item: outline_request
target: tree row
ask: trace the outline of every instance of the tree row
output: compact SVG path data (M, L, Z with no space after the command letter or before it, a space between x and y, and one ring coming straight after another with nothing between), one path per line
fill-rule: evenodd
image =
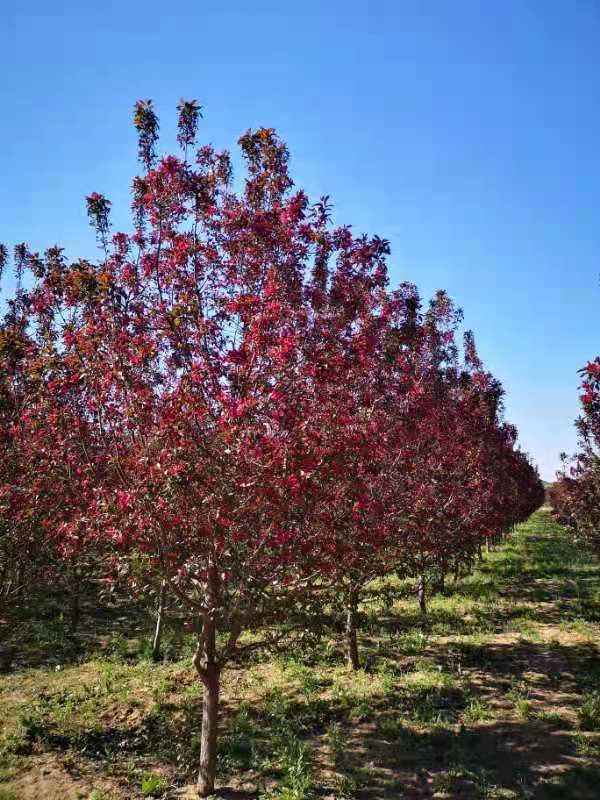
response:
M516 444L516 429L503 420L502 387L481 362L471 333L460 336L461 314L442 290L425 305L413 284L389 285L387 241L333 223L328 197L314 203L292 184L285 145L271 128L246 132L239 141L246 171L243 183L234 182L230 154L195 144L201 109L194 101L179 104L179 155L158 156L158 121L150 101L137 103L134 116L142 171L133 181L131 233L112 232L109 200L94 192L86 202L101 252L97 260L68 259L58 246L40 255L19 244L13 257L16 288L0 331L0 543L3 593L31 592L51 561L76 585L99 564L106 585L126 585L133 595L168 596L198 640L194 664L204 691L198 794L208 796L214 789L220 677L223 668L248 650L280 642L333 606L344 608L347 660L352 669L360 666L357 636L360 601L369 582L390 573L414 579L424 613L429 591L470 568L484 545L491 545L542 503L544 493L536 471ZM9 265L8 251L1 249L1 266Z

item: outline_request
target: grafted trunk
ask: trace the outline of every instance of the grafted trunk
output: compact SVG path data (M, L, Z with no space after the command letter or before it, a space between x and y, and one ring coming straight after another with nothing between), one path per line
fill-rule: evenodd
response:
M220 680L219 667L213 663L206 666L202 678L204 689L202 711L201 741L199 770L197 787L199 797L207 797L214 794L217 760L217 737L219 713L219 702Z
M426 592L425 587L425 579L423 575L419 576L418 591L418 599L420 610L423 615L427 614Z
M165 610L166 590L167 586L166 581L162 580L159 596L159 600L156 624L152 647L152 657L154 661L158 661L161 654L161 649L162 635L164 623Z
M346 655L348 668L352 670L359 670L360 664L358 649L356 628L357 622L357 601L355 593L351 593L349 597L346 612L346 626L345 630L346 644Z
M207 593L208 609L203 615L201 636L194 661L204 688L203 696L199 770L197 784L197 789L199 797L207 797L214 794L217 760L217 737L218 729L220 678L221 664L217 658L216 641L216 624L215 613L217 605L217 574L213 562L208 569Z

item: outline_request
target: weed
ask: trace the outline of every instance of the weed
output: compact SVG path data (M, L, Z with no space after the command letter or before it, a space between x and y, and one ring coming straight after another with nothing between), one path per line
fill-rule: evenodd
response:
M551 710L543 710L536 715L539 720L554 729L561 729L569 726L569 721L559 712Z
M519 718L524 719L529 719L533 716L533 712L530 700L520 699L515 702L515 712Z
M584 696L583 701L577 712L580 729L588 731L600 731L600 692L594 691Z
M529 699L531 692L531 688L525 680L516 678L511 681L511 687L506 696L515 704L519 701Z
M364 782L359 776L358 774L345 774L337 776L335 783L335 796L336 800L354 800L363 786Z
M315 786L310 755L307 745L296 738L291 738L280 750L278 754L279 767L282 777L277 787L261 795L261 800L312 800L315 792Z
M151 773L145 773L141 779L141 792L143 797L160 797L165 793L168 787L168 781L162 776Z
M408 655L415 654L419 654L423 652L427 646L429 641L427 634L419 630L412 630L396 636L395 642L401 652Z
M462 717L463 723L469 725L491 719L493 715L489 705L485 702L479 699L474 699L469 702L462 713Z
M592 737L588 734L578 730L573 737L576 753L581 756L588 757L600 757L600 740Z
M378 730L383 738L389 741L396 741L403 737L405 730L404 725L400 717L383 717L378 722Z
M326 735L326 739L332 762L334 767L338 767L345 763L347 752L347 738L342 729L341 725L337 722L331 722L328 727Z
M229 775L239 770L248 770L256 766L258 749L256 728L246 708L242 708L235 716L229 730L219 739L218 748L218 770L220 774Z

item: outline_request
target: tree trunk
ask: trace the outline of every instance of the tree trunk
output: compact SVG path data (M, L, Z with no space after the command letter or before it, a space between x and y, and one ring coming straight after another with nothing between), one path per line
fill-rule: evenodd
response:
M219 707L219 700L220 678L218 666L213 663L206 666L202 680L204 687L202 714L200 761L197 787L199 797L207 797L214 794L217 760L217 738Z
M75 589L72 594L71 601L71 630L74 634L77 630L79 625L80 615L80 603L78 590Z
M423 575L419 576L418 591L418 600L420 609L422 614L426 615L427 613L426 594L425 589L425 580Z
M221 666L217 658L216 641L216 626L215 613L217 605L217 577L215 567L212 563L209 567L207 592L208 610L203 616L201 637L194 661L204 687L203 699L200 756L197 790L200 797L207 797L214 794L217 760L217 743L219 704L220 676Z
M440 574L438 584L438 592L443 594L445 591L445 573L443 570Z
M358 651L356 627L357 603L355 594L350 594L347 607L345 637L346 635L346 651L348 668L352 670L358 670L360 667L360 663Z
M483 561L483 554L481 542L479 542L478 545L478 559L480 562Z
M80 584L79 577L76 572L72 577L71 594L71 630L74 634L79 627L80 615Z
M167 587L166 581L163 580L161 584L156 624L152 647L152 657L154 661L158 661L161 653L161 645L165 611L166 585Z
M0 577L0 597L8 596L10 589L10 584L7 578L8 574L8 563L4 563L2 570L2 573Z

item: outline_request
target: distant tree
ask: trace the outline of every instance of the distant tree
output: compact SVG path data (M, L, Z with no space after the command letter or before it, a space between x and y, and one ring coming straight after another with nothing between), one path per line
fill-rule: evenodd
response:
M60 249L51 247L42 259L29 253L24 245L17 245L14 256L17 291L0 326L0 525L2 530L0 562L5 590L10 572L13 590L27 590L29 595L42 586L63 586L71 596L71 626L76 630L79 620L81 587L89 573L90 561L97 561L98 550L89 539L83 517L94 496L90 477L97 472L90 465L102 450L102 442L94 438L86 404L77 387L69 384L63 355L57 345L56 332L50 318L39 319L37 330L32 327L31 297L22 289L22 276L27 266L38 279L44 270L53 282L65 264ZM3 264L8 259L3 250Z
M319 432L308 441L319 445L310 451L313 464L330 464L324 454L335 454L335 470L315 469L307 496L311 501L304 518L314 517L313 528L327 532L319 540L328 548L322 560L329 563L332 604L344 607L347 664L355 670L360 664L357 640L358 608L368 582L395 569L403 578L417 576L419 601L425 613L428 585L435 580L439 583L452 565L472 562L482 542L496 537L537 507L539 498L524 500L530 486L539 486L539 478L525 457L515 450L516 430L501 421L501 386L483 370L470 335L465 340L465 364L459 368L455 332L460 317L445 294L440 291L423 315L416 289L408 284L388 294L373 279L359 297L346 290L321 293L317 318L325 316L329 338L320 349L323 358L313 385L318 400L302 412L307 426ZM339 296L350 300L352 312L339 303Z
M550 491L550 499L557 519L570 528L580 540L597 552L600 547L600 357L596 357L581 370L582 379L580 396L582 412L576 423L579 436L579 451L571 461L563 454L563 467Z
M32 344L27 334L22 292L18 291L17 297L9 303L9 310L0 325L0 566L0 597L5 601L18 595L36 579L41 560L40 556L44 549L44 532L36 518L29 515L27 508L19 508L18 497L18 487L23 471L23 452L20 419L30 388L27 372L23 368L27 353ZM5 247L0 248L0 275L9 259Z

